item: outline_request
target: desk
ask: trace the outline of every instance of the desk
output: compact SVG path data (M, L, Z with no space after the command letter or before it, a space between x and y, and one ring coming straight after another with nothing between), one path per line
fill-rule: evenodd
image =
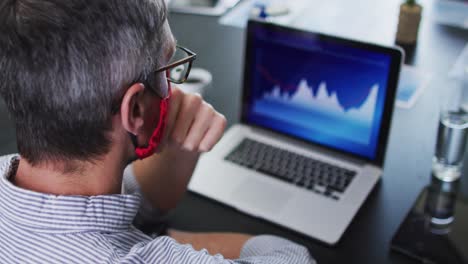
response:
M383 175L381 180L357 214L337 246L329 247L314 240L275 226L265 221L249 217L230 208L192 193L188 193L180 205L170 216L170 223L174 227L198 231L227 231L246 232L254 234L268 233L283 236L306 246L320 263L415 263L410 259L390 251L390 243L391 239L423 187L429 183L431 161L434 150L436 133L438 122L438 100L443 91L443 79L436 78L411 109L395 109ZM244 33L242 29L232 28L219 25L216 18L171 14L170 20L173 31L179 42L198 52L199 56L196 66L210 70L214 76L214 89L207 91L206 99L227 116L230 124L238 122L242 76ZM422 1L426 8L419 35L419 42L412 56L408 57L407 62L430 72L436 76L445 76L464 46L468 41L468 31L438 25L430 20L430 8L433 0ZM358 0L354 10L348 11L365 16L362 3L367 2L375 12L381 3L386 7L381 16L393 16L369 30L391 30L395 32L397 20L392 17L397 16L399 0ZM348 0L331 0L326 2L344 2ZM363 32L370 29L362 28Z

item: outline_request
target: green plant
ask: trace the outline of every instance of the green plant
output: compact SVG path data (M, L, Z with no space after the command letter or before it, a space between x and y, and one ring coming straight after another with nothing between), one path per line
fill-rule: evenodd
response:
M406 4L411 6L416 4L416 0L406 0Z

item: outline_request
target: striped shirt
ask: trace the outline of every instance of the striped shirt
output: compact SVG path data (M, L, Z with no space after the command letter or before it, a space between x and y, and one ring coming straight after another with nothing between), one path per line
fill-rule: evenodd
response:
M152 214L141 214L143 199L139 191L129 194L124 194L93 196L61 196L39 193L19 188L12 184L9 178L15 175L20 159L18 155L0 157L0 263L182 263L314 263L307 250L303 247L281 238L265 235L257 236L248 240L242 249L240 259L236 260L228 260L219 255L210 255L206 250L196 251L189 245L179 244L169 236L147 236L132 224L135 218L147 216ZM123 179L130 179L130 186L135 186L135 179L127 176Z

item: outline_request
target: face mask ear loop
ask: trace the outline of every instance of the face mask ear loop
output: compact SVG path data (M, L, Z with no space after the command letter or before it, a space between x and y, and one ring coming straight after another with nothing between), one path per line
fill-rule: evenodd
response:
M172 92L171 85L169 81L169 77L170 75L169 71L166 71L166 76L168 80L168 96L160 101L159 108L160 112L158 124L151 137L149 141L148 146L144 147L138 147L136 138L137 137L130 133L130 137L133 138L132 141L135 147L135 153L139 159L143 159L148 157L154 154L154 150L158 147L162 140L167 123L167 118L169 110L169 103Z
M168 109L168 99L165 99L161 101L160 106L160 111L159 122L150 139L147 147L136 147L135 152L138 158L143 159L152 155L160 143L161 142L164 131L166 124L166 120Z

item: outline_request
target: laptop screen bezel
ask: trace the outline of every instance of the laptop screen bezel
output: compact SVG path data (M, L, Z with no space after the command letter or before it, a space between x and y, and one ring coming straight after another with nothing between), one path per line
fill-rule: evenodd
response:
M259 127L287 137L302 141L312 145L320 146L332 151L348 155L375 165L379 167L383 167L393 112L395 103L395 99L403 55L403 51L396 47L386 47L374 44L332 36L321 33L312 32L256 20L249 20L246 32L246 45L244 65L244 74L242 100L241 122L250 126ZM254 51L253 52L254 28L261 26L268 30L285 32L299 36L311 38L312 37L320 41L327 41L376 52L391 56L391 60L382 119L377 142L377 146L375 158L373 159L320 143L307 140L263 126L248 122L248 115L250 108L251 100L250 87L252 79L249 62L253 61Z

